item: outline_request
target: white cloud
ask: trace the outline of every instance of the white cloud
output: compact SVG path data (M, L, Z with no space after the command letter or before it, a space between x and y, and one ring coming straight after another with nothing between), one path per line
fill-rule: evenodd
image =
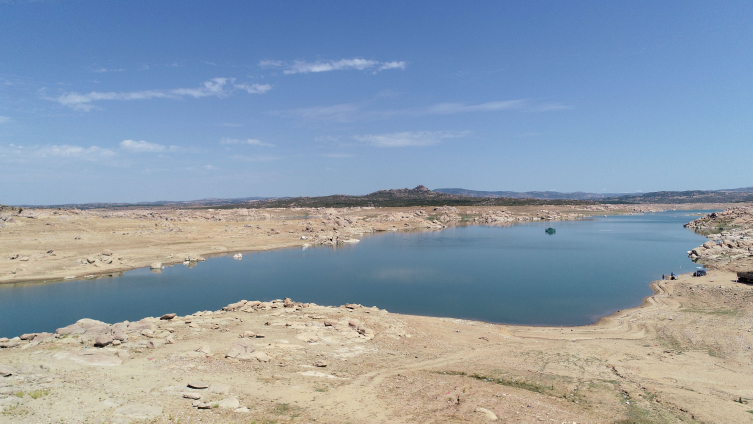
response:
M318 61L314 62L300 61L295 61L291 66L281 61L267 60L263 60L259 62L259 66L263 68L284 68L283 73L288 75L302 73L314 73L341 70L351 70L353 69L362 71L368 69L375 69L374 73L384 70L395 69L405 69L406 65L405 61L400 61L382 62L360 58L354 58L350 59L342 59L335 61Z
M24 162L28 160L52 157L57 158L78 158L86 160L95 160L116 155L114 151L96 146L85 147L74 145L47 145L23 146L11 144L6 146L0 145L0 159L4 159L19 162Z
M9 117L3 116L0 116L0 124L7 123L11 122L13 120Z
M368 143L376 147L417 147L434 145L439 143L444 139L462 137L470 133L466 132L430 131L417 131L413 132L403 132L383 134L353 136L358 141Z
M147 142L142 140L140 141L129 140L125 140L120 143L121 149L131 152L137 153L148 152L157 152L174 151L179 148L176 146L170 146L168 147L160 144Z
M93 92L82 94L75 92L66 93L56 98L49 99L77 110L88 111L94 108L93 102L105 100L143 100L159 98L178 99L185 97L201 98L206 97L228 97L234 89L244 90L251 94L262 94L273 88L267 84L263 85L255 84L250 85L244 84L234 84L235 78L215 78L204 82L197 88L183 88L164 90L148 90L129 92Z
M379 71L383 70L396 69L401 69L401 70L405 69L406 65L407 64L403 61L394 61L390 62L384 62L378 69Z
M250 84L238 84L234 85L236 88L247 91L250 94L263 94L272 89L272 86L269 84L254 84L248 85Z
M268 147L274 147L274 144L263 142L257 139L248 139L244 140L240 139L222 138L220 141L221 144L245 144L257 146Z

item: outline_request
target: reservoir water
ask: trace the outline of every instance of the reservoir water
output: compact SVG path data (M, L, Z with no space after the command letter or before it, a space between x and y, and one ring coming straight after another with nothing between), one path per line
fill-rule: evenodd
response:
M504 227L473 226L449 228L438 232L392 233L363 236L361 243L335 249L323 247L245 253L240 261L229 255L210 258L192 268L177 264L154 274L147 269L132 270L117 277L53 283L24 283L0 285L0 336L11 337L28 332L52 331L86 317L111 323L174 312L183 315L202 310L216 310L237 300L267 300L290 297L296 301L330 305L358 303L400 313L472 319L501 323L537 325L586 325L618 310L640 305L643 298L651 294L649 283L665 274L690 272L696 268L685 253L707 240L683 227L696 211L676 211L636 215L601 217L580 221L528 223ZM549 225L557 229L552 236L544 231Z

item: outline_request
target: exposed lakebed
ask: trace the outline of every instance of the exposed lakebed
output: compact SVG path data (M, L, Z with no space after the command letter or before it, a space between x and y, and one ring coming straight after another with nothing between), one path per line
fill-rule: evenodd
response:
M190 269L181 265L164 268L160 274L141 269L126 272L122 276L48 284L34 283L0 285L0 336L12 337L27 332L51 331L85 317L113 323L173 312L183 315L200 310L215 310L240 299L261 300L290 297L297 301L329 305L358 303L400 313L475 319L491 322L537 325L585 325L618 310L640 305L642 299L651 294L649 282L660 278L662 274L689 272L696 268L685 253L707 240L683 227L695 211L676 211L637 215L600 217L587 220L532 223L501 227L473 226L450 228L437 232L375 234L364 237L360 243L335 249L323 247L246 253L239 262L230 255L211 258ZM557 234L549 235L543 229L555 226Z

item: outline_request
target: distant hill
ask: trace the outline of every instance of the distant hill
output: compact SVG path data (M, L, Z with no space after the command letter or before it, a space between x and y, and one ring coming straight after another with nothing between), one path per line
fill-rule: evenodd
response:
M482 197L499 198L503 197L510 198L552 199L569 200L597 200L609 197L613 197L625 195L624 193L602 193L602 194L583 192L567 192L545 191L516 192L512 191L480 191L457 188L439 188L433 190L436 192L446 193L470 197Z
M247 197L245 198L230 198L226 199L218 198L211 198L187 201L161 201L147 202L125 203L103 203L97 202L77 204L39 205L17 205L22 207L39 208L73 208L84 209L113 208L138 208L161 207L177 207L181 208L217 206L237 204L244 204L255 201L270 199L265 197Z
M411 189L407 188L401 189L380 190L363 196L336 195L317 197L307 197L285 198L255 202L242 207L260 208L293 207L364 207L370 206L379 207L443 206L503 206L557 204L594 204L590 201L539 199L520 199L504 197L476 197L433 191L421 185ZM231 204L226 207L235 207Z
M14 207L69 208L89 209L102 208L114 209L137 208L263 208L286 207L359 207L369 206L380 207L441 206L495 206L583 204L609 203L613 204L624 203L632 204L645 203L726 203L753 202L753 187L719 190L665 191L637 194L630 194L540 191L521 192L505 191L480 191L457 188L444 188L432 190L420 185L412 189L407 188L399 189L381 190L363 196L337 195L314 197L276 197L212 198L187 201L166 201L127 203L95 203L50 205L46 206L30 205L18 205Z
M716 190L665 191L646 193L602 193L539 191L522 192L504 191L478 191L459 188L440 188L433 191L471 197L488 197L495 198L500 197L520 199L525 198L552 200L591 200L600 203L662 203L666 204L681 203L733 203L753 201L753 186L744 188Z
M602 203L708 203L728 203L753 202L753 186L744 188L706 191L701 190L683 191L664 191L608 197L598 200Z

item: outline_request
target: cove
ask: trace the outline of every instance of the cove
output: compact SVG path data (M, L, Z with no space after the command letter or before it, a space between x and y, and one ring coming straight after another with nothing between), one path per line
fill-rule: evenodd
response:
M707 240L683 227L698 211L674 211L658 213L601 217L578 221L528 223L505 227L471 226L455 227L436 232L390 233L364 236L360 243L337 248L316 247L245 253L240 261L229 255L214 257L191 268L178 264L154 274L147 269L132 270L118 277L51 283L24 283L0 285L0 336L11 337L30 332L52 331L86 317L111 323L174 312L184 316L200 310L216 310L237 300L267 300L290 297L296 301L330 305L358 303L399 313L472 319L507 324L570 326L589 324L618 310L638 306L651 292L649 283L665 274L690 272L696 268L685 253ZM553 226L557 232L549 236L544 229Z

